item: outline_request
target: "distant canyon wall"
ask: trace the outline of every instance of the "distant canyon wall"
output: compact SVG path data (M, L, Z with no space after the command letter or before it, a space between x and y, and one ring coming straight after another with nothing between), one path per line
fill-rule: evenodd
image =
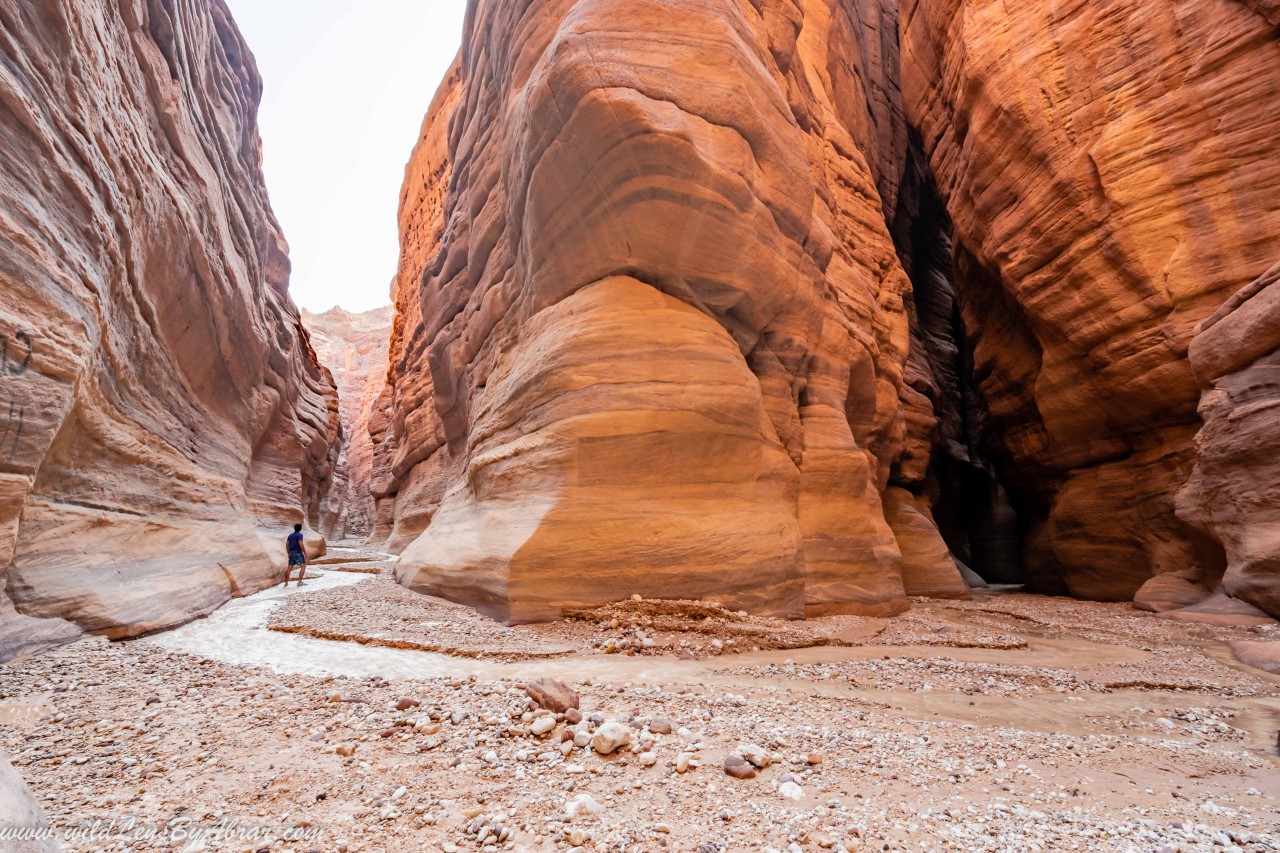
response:
M1264 323L1274 286L1259 277L1280 259L1280 44L1272 2L1010 4L973 0L556 0L536 5L480 0L470 5L462 53L427 114L401 197L402 252L387 386L370 422L377 537L403 553L398 575L409 587L462 600L510 623L554 617L561 608L639 594L709 598L776 615L900 612L909 594L967 595L953 559L991 578L1089 598L1131 600L1154 576L1176 576L1204 596L1215 586L1277 614L1279 499L1259 465L1275 447L1273 337ZM1210 320L1243 287L1227 317Z
M331 380L310 349L287 291L290 261L263 186L255 115L262 88L253 60L221 0L79 0L73 4L0 0L0 322L3 361L0 383L0 659L93 631L120 638L180 623L277 581L284 569L283 536L295 520L317 526L338 453L338 400Z
M372 493L374 451L369 422L385 385L392 310L390 306L354 314L339 307L317 314L303 310L302 320L310 335L310 340L320 360L332 374L339 393L339 408L343 438L333 486L322 508L320 530L329 539L366 539L373 533L376 508Z

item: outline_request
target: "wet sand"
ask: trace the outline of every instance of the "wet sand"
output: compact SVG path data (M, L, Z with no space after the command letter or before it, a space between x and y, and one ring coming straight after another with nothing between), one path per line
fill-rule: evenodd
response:
M776 625L731 614L698 615L687 631L646 603L630 603L555 625L506 630L445 602L424 601L425 619L407 622L398 590L381 577L349 570L391 565L348 551L357 560L314 567L316 580L230 603L208 619L144 640L114 644L94 638L0 670L0 708L30 709L0 717L2 744L66 837L96 818L115 831L69 838L69 850L723 850L1280 850L1280 763L1274 748L1280 721L1280 679L1236 663L1226 648L1233 639L1277 639L1276 630L1174 625L1128 608L1004 593L968 602L921 602L902 620L838 619ZM560 678L579 692L586 721L540 734L522 684L538 677ZM605 758L589 746L594 717L627 725L633 745ZM746 744L773 759L754 779L729 778L723 761ZM345 610L344 632L365 642L319 639ZM793 639L804 631L812 647L767 648ZM498 658L472 656L490 645L503 651ZM467 655L420 651L431 644Z

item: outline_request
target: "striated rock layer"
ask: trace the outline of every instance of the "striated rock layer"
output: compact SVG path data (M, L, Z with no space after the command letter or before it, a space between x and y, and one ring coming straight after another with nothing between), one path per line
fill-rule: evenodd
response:
M1246 346L1222 339L1263 309L1265 289L1202 332L1189 360L1194 330L1234 293L1280 260L1280 52L1275 3L1214 0L1169 4L1139 2L1004 3L996 0L901 0L902 87L907 108L950 218L954 243L954 286L983 403L986 430L1025 528L1027 577L1041 588L1108 600L1127 600L1155 575L1174 574L1142 595L1152 609L1166 609L1212 590L1227 569L1227 590L1278 612L1274 472L1261 464L1275 444L1267 371L1276 336L1266 333ZM1201 407L1208 424L1198 443L1200 386L1196 376L1216 384ZM1194 483L1182 501L1176 496L1194 472Z
M0 268L0 571L0 659L92 631L119 638L169 626L208 612L229 598L265 587L282 574L286 526L301 519L317 526L337 454L338 406L332 382L311 351L287 291L288 252L269 208L260 170L255 116L261 85L251 57L220 0L41 3L0 0Z
M906 277L888 228L908 149L896 78L896 10L892 3L821 0L554 0L536 6L483 0L470 4L461 58L432 105L409 167L401 203L402 253L385 413L372 419L380 534L403 553L398 577L411 587L469 603L509 623L556 617L561 609L629 595L718 599L731 606L770 614L898 613L914 590L968 594L923 503L900 493L887 521L883 498L891 479L917 486L924 478L896 475L909 438L928 455L931 415L909 425L902 400L910 344ZM911 541L911 591L905 585L899 535Z
M369 426L371 415L385 384L392 310L390 306L354 314L337 307L316 315L303 309L302 319L318 357L332 374L339 394L339 412L342 428L342 445L334 480L321 515L321 533L332 539L365 539L372 533L376 509L372 495L373 447Z

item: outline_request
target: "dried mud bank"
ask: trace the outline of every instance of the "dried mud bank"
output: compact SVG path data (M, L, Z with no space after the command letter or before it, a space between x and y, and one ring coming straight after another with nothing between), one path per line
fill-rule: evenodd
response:
M652 601L613 606L591 618L513 629L472 617L468 609L426 598L425 620L396 627L394 583L324 566L310 584L232 602L212 617L156 637L116 644L93 638L0 670L0 741L43 805L49 821L64 832L87 823L225 830L193 846L174 837L70 840L70 850L816 850L1274 850L1280 847L1280 777L1273 745L1280 718L1280 679L1232 662L1229 641L1275 639L1276 629L1176 625L1114 606L1004 594L919 607L896 621L843 617L807 622L815 646L770 650L757 641L770 626L766 620L654 615ZM350 633L387 641L502 650L499 661L324 640L267 627L323 628L338 598L346 600ZM560 678L580 694L580 710L558 715L532 708L523 685L544 676ZM743 652L743 628L757 630Z

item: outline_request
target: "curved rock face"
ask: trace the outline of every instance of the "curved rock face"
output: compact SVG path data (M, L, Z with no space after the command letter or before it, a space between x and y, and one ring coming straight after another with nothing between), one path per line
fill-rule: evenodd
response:
M3 362L0 377L0 556L6 595L0 597L0 659L90 630L122 638L205 614L229 598L275 583L284 569L283 535L295 520L317 525L337 454L338 406L331 380L310 349L289 296L287 249L271 214L260 171L255 114L261 86L251 57L220 0L48 3L0 0L0 279Z
M986 424L1028 531L1026 568L1039 587L1099 599L1128 600L1152 575L1175 572L1191 585L1210 589L1224 570L1220 550L1177 518L1175 497L1194 469L1200 388L1187 355L1194 329L1232 294L1280 259L1280 146L1273 117L1280 108L1280 54L1275 3L1220 0L1157 5L1133 0L1114 3L1012 4L990 0L902 0L902 77L907 113L920 135L954 228L956 292L985 402ZM1242 468L1244 448L1275 440L1258 421L1227 424L1227 398L1261 400L1266 355L1233 350L1232 365L1206 373L1219 387L1206 400L1199 477L1226 477L1194 488L1184 517L1223 536L1233 570L1231 587L1262 601L1253 581L1266 563L1265 533L1240 537L1242 519L1278 505L1274 493ZM1257 504L1232 521L1204 517L1213 492L1232 482L1256 490ZM1205 332L1205 351L1218 348L1212 327Z
M401 210L403 248L385 419L373 418L381 531L403 553L399 577L409 586L473 604L509 623L555 617L562 608L626 597L712 597L750 610L794 616L836 612L891 614L906 608L901 552L881 500L904 450L908 428L901 397L910 341L904 295L910 289L888 230L907 150L896 79L895 5L825 0L560 0L532 6L482 0L471 5L460 61L435 100L408 170ZM966 594L953 565L951 582L938 577L937 530L912 499L897 512L916 546L923 584Z
M1189 482L1178 496L1179 516L1222 544L1227 562L1222 582L1225 592L1280 617L1280 267L1279 263L1232 298L1198 328L1190 349L1190 359L1198 377L1211 385L1202 398L1199 410L1206 424L1196 440L1196 464Z
M365 539L372 533L376 509L372 495L373 447L369 425L371 415L385 384L392 310L389 306L360 313L352 313L337 307L316 315L303 309L302 319L318 357L333 376L339 395L339 411L342 427L342 448L331 489L321 514L321 532L330 539Z

